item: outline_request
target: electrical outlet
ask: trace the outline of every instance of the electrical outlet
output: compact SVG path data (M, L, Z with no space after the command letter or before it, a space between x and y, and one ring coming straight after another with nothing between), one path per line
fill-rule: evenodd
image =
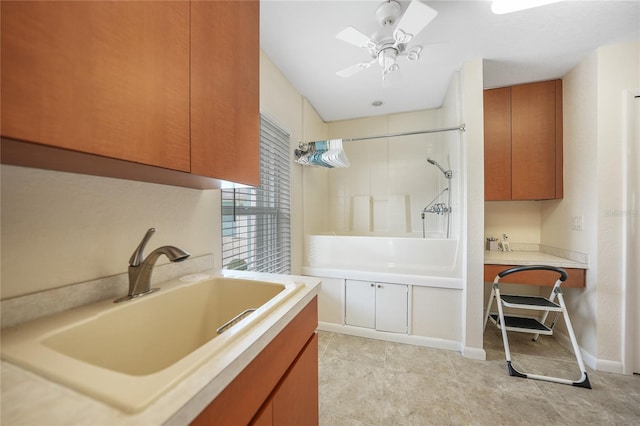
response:
M571 228L572 230L576 230L583 231L584 229L584 216L572 216L571 221Z

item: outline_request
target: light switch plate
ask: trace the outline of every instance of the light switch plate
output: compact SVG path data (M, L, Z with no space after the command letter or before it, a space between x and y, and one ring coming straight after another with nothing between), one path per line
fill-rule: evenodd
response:
M581 231L584 230L584 216L572 216L571 221L571 229L573 230L577 230Z

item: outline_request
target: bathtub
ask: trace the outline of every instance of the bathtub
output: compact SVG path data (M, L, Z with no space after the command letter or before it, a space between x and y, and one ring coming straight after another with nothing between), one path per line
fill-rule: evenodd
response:
M306 235L305 240L305 248L303 274L316 276L377 281L446 288L462 289L462 274L460 256L460 243L457 239L435 238L422 238L422 234L408 233L409 234L331 235Z

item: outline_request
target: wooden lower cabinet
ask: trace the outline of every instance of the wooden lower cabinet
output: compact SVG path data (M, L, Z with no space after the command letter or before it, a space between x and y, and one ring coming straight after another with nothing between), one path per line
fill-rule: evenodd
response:
M265 415L257 417L251 424L258 425L294 426L299 425L317 425L319 416L318 399L318 336L314 334L269 399L265 404ZM271 423L269 423L268 415L271 411Z
M251 426L271 426L274 424L273 415L273 404L272 400L268 400L259 411L251 422Z
M317 327L317 296L268 344L265 348L200 414L191 424L196 426L207 425L310 425L317 425L319 421L318 394L318 339L315 331Z
M526 271L515 273L510 275L501 282L517 284L526 284L542 286L553 286L558 278L558 274L552 271L537 270L533 271ZM568 276L567 280L563 283L562 287L567 288L584 288L586 285L586 270L575 268L562 268L567 272ZM484 264L484 282L493 282L498 273L522 265L510 265Z

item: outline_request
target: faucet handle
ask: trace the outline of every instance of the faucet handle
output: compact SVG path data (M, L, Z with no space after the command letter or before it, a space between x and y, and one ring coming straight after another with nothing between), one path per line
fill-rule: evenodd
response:
M156 232L156 228L149 228L140 243L131 256L129 262L129 266L139 266L143 262L144 258L143 251L146 245L152 236Z

